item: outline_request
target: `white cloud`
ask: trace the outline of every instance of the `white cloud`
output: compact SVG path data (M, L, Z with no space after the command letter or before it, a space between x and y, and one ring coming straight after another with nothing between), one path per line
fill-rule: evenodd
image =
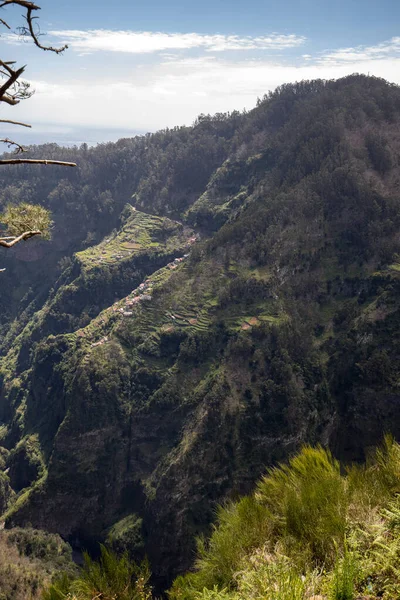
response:
M15 33L2 33L1 37L1 41L4 42L9 45L19 45L25 43L29 43L27 38L23 36L19 35Z
M357 63L385 59L391 57L400 57L400 37L395 37L374 46L361 46L338 49L330 52L326 52L319 58L319 62L324 64L339 65L345 63Z
M98 30L83 31L79 30L49 31L51 36L59 38L61 43L66 43L72 48L81 52L93 52L98 51L143 54L174 50L187 50L196 48L214 52L233 50L281 50L300 46L305 42L305 38L294 34L286 35L274 33L267 36L249 36L243 37L236 35L208 35L196 33L176 33L124 31ZM15 42L15 38L10 36L10 40Z
M356 72L379 76L400 84L400 38L393 38L375 46L364 46L334 50L315 56L298 52L298 56L288 61L277 55L261 58L260 53L248 52L239 60L236 55L222 54L217 51L234 43L246 48L246 44L267 44L264 38L240 38L236 36L203 36L199 34L140 34L118 37L118 45L114 36L82 37L79 31L74 38L78 52L91 53L97 49L140 54L153 53L152 58L115 56L117 55L82 57L77 68L75 54L71 53L66 69L53 66L53 72L48 71L48 58L40 59L47 70L40 69L33 84L37 91L34 97L16 107L3 107L5 117L45 124L56 122L60 126L99 129L98 140L102 139L102 129L126 129L127 133L133 130L154 130L193 122L198 114L254 108L257 99L283 83L315 78L334 79ZM200 47L196 54L182 51ZM85 48L85 40L91 43Z
M400 57L329 65L305 61L301 66L285 65L269 61L249 60L236 62L208 57L202 57L155 63L142 70L139 65L128 73L122 82L111 75L87 82L83 73L81 81L75 77L50 83L43 81L32 82L37 91L33 98L10 110L10 118L19 118L43 123L54 122L64 125L97 128L124 128L128 131L135 130L154 130L168 126L191 123L199 113L212 113L254 107L257 98L281 84L306 79L324 78L329 79L342 77L353 72L369 73L400 83Z

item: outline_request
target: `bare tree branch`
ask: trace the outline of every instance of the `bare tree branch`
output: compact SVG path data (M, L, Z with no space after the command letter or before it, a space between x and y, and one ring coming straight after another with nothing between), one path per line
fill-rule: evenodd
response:
M6 144L9 148L14 147L15 147L15 151L14 154L18 154L22 153L26 151L24 147L22 145L7 138L1 139L0 137L0 143L2 143Z
M0 5L0 8L2 8L13 5L20 6L27 10L41 10L41 7L27 0L3 0Z
M29 231L25 232L18 236L12 239L9 237L4 238L0 238L0 246L7 248L11 248L18 243L22 241L26 241L26 240L38 235L41 235L42 232L39 230L35 230L33 231ZM8 241L6 240L11 240L12 241Z
M0 8L13 4L14 5L18 5L28 9L29 8L36 10L40 10L40 7L32 2L25 0L5 0L0 4Z
M55 165L72 167L76 167L76 163L60 161L53 160L39 159L0 159L0 166L2 165L27 164L32 164Z
M20 32L24 35L30 35L34 42L37 47L45 51L50 51L59 54L65 51L69 47L66 45L60 48L55 48L51 46L45 46L41 44L38 38L41 32L35 32L33 21L37 18L32 15L33 11L41 10L41 7L37 5L32 2L24 0L5 0L1 5L0 3L0 8L11 5L17 5L22 7L26 9L26 14L25 18L28 26L19 28Z
M1 102L2 98L10 87L14 84L23 73L24 72L26 67L25 66L15 71L9 70L12 71L7 81L0 87L0 100Z
M36 46L41 49L45 51L50 51L59 54L65 51L68 47L68 45L64 45L64 46L58 49L50 46L43 46L39 41L37 35L34 31L33 26L33 19L36 17L32 17L32 10L37 10L37 8L33 9L34 8L28 8L26 19L27 20L29 32Z
M13 106L17 105L19 102L19 100L17 100L14 98L10 96L4 96L0 101Z
M15 63L15 61L9 61L5 62L0 60L0 66L6 69L9 74L12 75L13 73L13 71L10 65L14 65Z
M5 119L0 119L0 123L4 123L9 124L21 126L28 128L32 128L32 125L21 122Z
M20 99L29 97L28 88L29 84L18 81L25 70L25 66L15 70L10 65L14 63L0 61L0 66L8 72L1 71L2 75L6 75L6 80L0 88L0 102L4 102L10 105L14 105L18 103ZM35 30L33 21L37 18L33 16L33 11L40 10L40 7L34 3L26 0L4 0L0 5L0 9L12 5L22 6L26 11L25 19L27 23L27 27L19 27L21 34L30 36L37 47L45 51L50 51L60 55L67 47L67 45L60 48L55 48L51 46L46 46L40 43L39 38L40 30L36 31ZM14 94L9 92L11 86L17 86L17 93ZM1 18L0 23L8 27L8 24Z

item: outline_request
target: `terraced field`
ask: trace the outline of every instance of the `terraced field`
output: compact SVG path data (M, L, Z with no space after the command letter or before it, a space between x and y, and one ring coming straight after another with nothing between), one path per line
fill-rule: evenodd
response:
M76 256L86 269L90 269L104 265L112 265L142 253L153 251L160 251L168 253L178 247L190 247L190 241L193 237L193 231L181 224L164 217L154 216L138 211L133 207L128 205L127 209L130 213L124 225L117 234L104 239L101 243L78 253Z
M126 297L116 302L103 312L78 334L90 342L90 347L108 343L115 336L123 342L127 335L143 341L133 351L134 355L145 345L147 350L152 347L158 348L161 336L181 331L206 332L216 320L223 322L231 332L250 331L264 323L277 324L286 318L274 300L267 300L249 307L241 304L231 305L225 310L219 307L217 298L213 294L214 271L210 266L209 277L193 278L191 268L186 259L177 260L152 274Z

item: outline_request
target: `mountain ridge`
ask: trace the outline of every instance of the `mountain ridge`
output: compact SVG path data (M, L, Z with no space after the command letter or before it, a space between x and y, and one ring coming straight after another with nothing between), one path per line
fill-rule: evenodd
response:
M3 423L2 444L12 450L7 466L30 474L6 514L6 526L30 524L88 544L108 537L110 530L124 530L116 543L136 554L147 552L161 587L192 565L194 535L208 530L216 503L249 491L268 465L276 464L306 443L323 443L344 459L361 459L387 430L400 435L400 423L396 417L399 305L398 301L400 88L377 79L357 75L333 82L304 82L280 87L249 113L200 118L193 128L181 128L91 151L94 158L108 150L110 170L92 167L92 181L114 186L107 192L98 187L94 204L106 215L98 245L82 249L87 222L96 223L88 204L78 208L88 214L80 229L76 258L65 261L57 288L37 312L9 330L8 351L1 360L0 417ZM136 277L123 268L131 251L153 219L166 225L161 261ZM60 215L76 212L72 183L64 181L48 193L47 201L64 198L58 209ZM131 218L145 221L126 239L126 224ZM94 283L88 294L77 263ZM78 180L78 203L90 194ZM123 278L116 299L111 297L119 276ZM64 310L63 299L71 296L71 311ZM145 235L144 252L151 252L151 241ZM119 218L128 200L138 209L127 208ZM81 168L90 174L89 159ZM119 221L117 233L109 231Z

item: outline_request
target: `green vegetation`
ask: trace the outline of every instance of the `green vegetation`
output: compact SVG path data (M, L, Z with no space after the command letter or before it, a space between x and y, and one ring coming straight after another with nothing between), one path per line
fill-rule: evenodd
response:
M0 222L4 225L6 234L11 236L16 237L26 232L35 231L40 231L43 238L48 239L50 238L52 223L50 212L40 205L34 205L23 202L17 205L8 205L2 215L0 215Z
M78 576L74 577L63 576L43 593L43 600L63 600L67 598L71 600L91 600L98 598L104 600L151 600L152 596L148 581L150 576L148 563L145 561L140 565L131 562L126 554L119 557L105 547L101 545L101 556L99 561L92 560L88 554L84 554L84 565Z
M108 265L143 254L153 254L164 253L169 256L185 249L189 239L194 234L190 229L170 219L149 215L137 210L127 204L123 212L123 224L118 233L112 234L98 245L77 253L77 259L87 268L93 268L97 266Z
M169 594L170 600L305 600L312 597L334 600L354 600L359 597L394 599L400 596L400 574L396 564L399 559L400 505L397 492L399 488L400 446L388 437L383 445L365 466L354 466L346 470L324 449L306 447L286 464L272 469L261 479L253 496L246 497L219 510L216 523L209 540L198 539L198 555L195 572L177 578Z
M5 257L4 287L0 289L0 380L1 490L6 526L50 527L89 546L107 540L115 550L127 550L135 561L148 554L159 589L170 587L174 576L192 567L195 536L207 536L218 503L250 492L267 467L281 463L305 445L325 445L343 462L362 462L386 431L400 437L399 395L400 317L398 156L400 88L377 78L355 75L336 81L307 81L280 87L249 112L200 117L193 125L90 148L36 147L28 156L76 160L80 165L62 178L54 171L5 170L0 205L18 205L27 198L52 212L57 234L47 247L39 241L21 245ZM275 555L261 582L249 566L240 585L272 586L282 572L279 594L298 594L327 568L337 593L346 596L358 582L358 555L352 539L350 494L352 484L365 499L354 504L366 519L386 503L391 470L379 468L371 486L361 483L371 472L351 471L345 479L332 456L308 449L287 468L271 472L255 496L219 513L225 534L209 543L224 552L210 555L205 541L198 559L207 563L207 594L236 593L231 581L242 568L241 559L257 549L261 515L266 513L264 539L280 541L282 552L268 547ZM251 537L228 525L243 516L258 523ZM303 477L311 464L315 479ZM328 518L321 496L331 505Z
M115 551L121 553L129 551L134 554L143 549L144 543L142 532L142 526L143 520L135 514L133 514L114 524L108 533L106 541L109 547Z

